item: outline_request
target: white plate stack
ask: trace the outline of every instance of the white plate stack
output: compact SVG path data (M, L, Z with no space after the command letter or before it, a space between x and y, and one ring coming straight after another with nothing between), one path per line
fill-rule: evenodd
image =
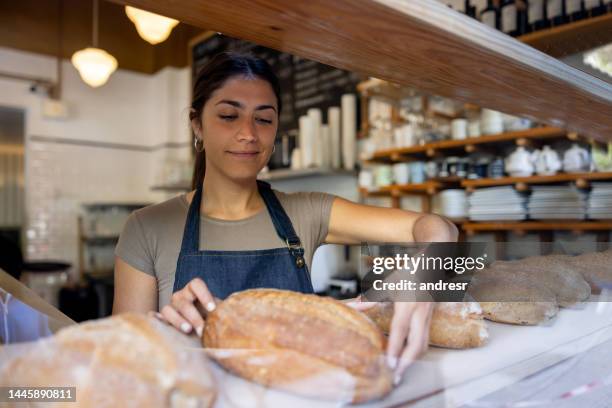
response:
M529 215L531 219L584 219L586 215L586 210L588 194L570 185L563 186L534 186L528 203Z
M505 221L522 220L527 217L527 212L526 205L527 199L526 195L518 192L511 186L505 186L503 187L496 187L479 189L472 193L468 198L468 202L469 206L468 213L470 220L479 221Z
M588 201L587 210L587 217L593 219L612 219L612 183L607 182L592 182L592 187Z
M461 189L448 189L436 194L433 198L432 207L432 211L437 214L452 218L465 218L467 215L468 204L465 190Z

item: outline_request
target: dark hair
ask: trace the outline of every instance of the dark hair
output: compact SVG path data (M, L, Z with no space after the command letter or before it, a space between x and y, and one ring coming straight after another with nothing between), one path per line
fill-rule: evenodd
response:
M244 54L232 52L223 52L216 55L200 70L194 83L192 109L189 116L190 120L200 118L205 104L214 92L225 84L227 80L236 76L255 77L267 81L271 86L277 98L278 116L280 116L282 105L280 93L280 84L278 78L270 66L264 59L258 58L250 54ZM194 169L192 180L192 189L203 183L206 163L204 151L196 153Z

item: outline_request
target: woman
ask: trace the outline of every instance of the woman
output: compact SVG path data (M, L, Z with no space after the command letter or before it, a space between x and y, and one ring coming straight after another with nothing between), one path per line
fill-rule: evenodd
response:
M129 311L162 311L157 316L187 333L202 334L206 313L215 309L215 298L224 298L233 292L254 287L273 287L309 293L313 291L309 271L313 251L321 244L357 244L364 241L405 242L456 241L457 227L440 217L401 210L360 205L329 194L317 193L286 194L272 190L268 184L256 180L257 174L267 163L273 151L281 107L279 81L265 60L225 52L217 56L202 69L195 83L190 116L197 154L194 172L193 191L137 211L129 217L116 249L114 313ZM427 348L429 323L432 307L431 303L396 303L388 346L388 363L395 370L397 382L407 366ZM369 306L356 300L350 305L362 309Z

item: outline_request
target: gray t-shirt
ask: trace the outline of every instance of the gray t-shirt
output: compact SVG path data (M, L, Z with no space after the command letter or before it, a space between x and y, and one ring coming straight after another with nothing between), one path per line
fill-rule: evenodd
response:
M170 302L177 263L189 205L185 193L163 202L134 211L127 220L115 249L115 255L133 267L157 278L158 289L158 310ZM221 220L201 214L200 221L200 250L253 250L277 248L287 246L277 234L266 207L256 214L241 220ZM305 251L305 260L310 271L314 251L320 246L327 235L331 208L335 196L330 194L314 192L285 193L273 190L290 219Z

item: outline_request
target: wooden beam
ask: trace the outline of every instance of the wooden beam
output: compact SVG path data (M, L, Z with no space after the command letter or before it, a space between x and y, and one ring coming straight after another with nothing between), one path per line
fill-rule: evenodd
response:
M422 91L444 96L544 122L596 138L612 140L612 86L561 62L496 30L490 28L435 1L369 0L312 0L305 2L290 2L279 0L234 0L229 8L226 0L177 0L160 2L155 0L112 0L118 3L131 5L175 18L192 25L203 27L340 68L414 87Z

